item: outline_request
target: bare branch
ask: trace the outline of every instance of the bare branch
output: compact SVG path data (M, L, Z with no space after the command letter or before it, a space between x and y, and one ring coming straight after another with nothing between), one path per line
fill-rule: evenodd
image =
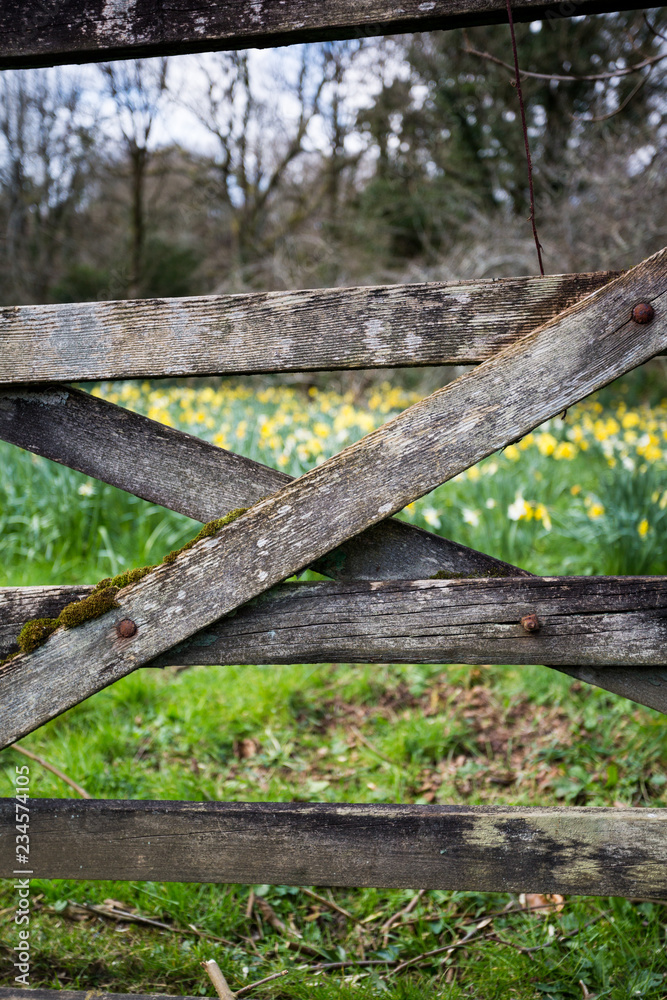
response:
M651 57L647 57L634 65L603 73L586 75L569 75L541 73L519 69L520 75L524 77L549 81L567 82L588 81L601 81L630 75L647 67L652 67L667 58L667 52ZM483 52L474 48L467 41L462 51L500 66L514 73L514 67L488 52Z

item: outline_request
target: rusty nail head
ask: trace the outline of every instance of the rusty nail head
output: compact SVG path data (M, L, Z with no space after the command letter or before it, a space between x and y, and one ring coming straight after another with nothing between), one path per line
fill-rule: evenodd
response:
M648 303L641 302L635 305L632 311L632 318L636 323L643 324L647 324L653 320L655 313L653 307Z
M120 636L126 638L134 636L137 631L137 626L131 619L122 619L117 625L117 631Z
M521 626L528 632L536 632L541 628L541 624L536 614L529 614L521 618Z

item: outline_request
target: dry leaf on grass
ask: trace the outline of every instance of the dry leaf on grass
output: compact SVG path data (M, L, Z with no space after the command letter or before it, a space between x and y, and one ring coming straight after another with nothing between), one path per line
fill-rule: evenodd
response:
M545 916L552 912L560 912L564 909L565 900L562 895L556 894L525 893L520 895L519 900L521 906L526 909L531 911L537 916Z

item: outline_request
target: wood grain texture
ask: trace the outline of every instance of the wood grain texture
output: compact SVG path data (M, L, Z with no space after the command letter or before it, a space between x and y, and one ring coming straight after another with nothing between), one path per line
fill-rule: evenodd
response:
M133 0L121 3L97 0L41 0L37 5L15 0L3 0L0 12L0 69L124 58L205 50L257 47L453 27L506 21L506 7L500 0L399 0L280 0L218 0L214 5L188 0ZM571 9L537 0L513 0L513 16L518 21L618 10L614 0L581 0ZM637 0L625 0L633 9Z
M272 803L197 803L161 801L30 800L31 861L34 877L224 883L396 887L507 892L529 891L662 898L667 891L667 809L473 807L457 806ZM0 799L0 876L11 877L14 865L14 799Z
M281 584L146 664L151 667L227 664L268 664L322 662L408 662L514 664L543 664L667 714L667 580L660 578L532 578L444 581L427 580L345 584ZM16 650L14 639L23 623L19 618L53 617L75 596L85 596L92 588L52 588L0 588L0 658ZM537 612L542 627L538 633L529 635L519 624L522 616ZM6 617L12 619L14 632L5 625Z
M0 670L0 701L6 708L0 721L0 747L7 745L94 692L124 676L368 528L627 371L649 359L667 346L667 250L663 250L448 386L422 400L368 436L286 486L223 529L215 538L207 538L169 565L163 565L118 595L120 609L73 630L59 630L33 654L17 657ZM652 301L656 314L652 323L640 327L628 317L636 301ZM139 626L136 634L127 640L117 635L118 618L129 618Z
M293 480L290 476L63 384L0 387L0 438L204 523L238 508L251 506ZM459 544L399 521L382 523L323 557L311 568L337 579L421 579L442 571L453 574L506 576L525 575L524 571Z
M0 383L62 381L326 370L452 364L478 364L615 277L612 271L591 274L485 280L453 283L245 294L241 295L10 307L0 308Z
M653 666L653 688L667 711L667 577L528 577L507 579L394 581L342 583L290 583L277 586L152 660L147 666L266 664L346 662L405 662L569 665L573 663L601 668ZM31 617L49 617L75 595L85 596L92 588L0 588L0 635L5 634L4 609L16 620L19 610ZM522 617L537 613L540 631L530 634L521 625Z
M175 664L264 664L330 662L398 662L527 664L655 667L655 680L667 710L667 577L540 578L456 580L345 583L287 583L255 598L240 609L153 660L151 666ZM521 617L537 613L541 627L537 633L528 633L521 625Z

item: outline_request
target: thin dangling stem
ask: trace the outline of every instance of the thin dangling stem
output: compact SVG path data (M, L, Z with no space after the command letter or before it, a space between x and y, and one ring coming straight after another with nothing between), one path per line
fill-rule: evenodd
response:
M535 219L535 206L532 163L524 103L521 84L517 45L516 40L510 0L506 0L507 10L512 42L515 71L515 84L518 95L523 132L528 172L530 203L530 218L537 253L540 275L545 276L542 258L542 247L539 240Z

